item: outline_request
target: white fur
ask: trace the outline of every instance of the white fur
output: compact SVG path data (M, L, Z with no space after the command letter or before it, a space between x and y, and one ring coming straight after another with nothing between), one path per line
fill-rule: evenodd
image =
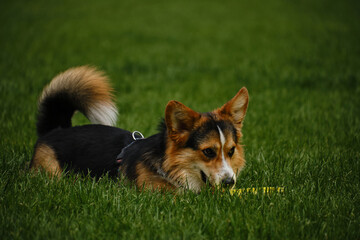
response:
M89 107L89 109L87 113L86 114L90 121L95 124L100 124L104 125L113 126L116 124L118 112L115 106L111 104L102 102L98 103L96 103Z
M226 141L225 137L220 127L218 126L217 126L219 133L220 137L221 149L222 165L218 173L217 175L216 173L215 180L216 184L220 184L222 180L226 178L231 177L235 180L235 175L233 170L226 160L224 153L224 148Z
M189 189L193 190L195 192L199 192L201 189L203 185L201 178L197 177L196 173L195 172L191 174L190 174L186 177L186 181L185 186Z

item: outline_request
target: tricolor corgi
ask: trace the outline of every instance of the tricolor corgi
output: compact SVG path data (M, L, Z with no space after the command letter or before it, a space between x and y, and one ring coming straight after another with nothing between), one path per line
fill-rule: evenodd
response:
M49 85L45 87L40 98L38 108L37 131L38 137L30 167L34 170L42 169L53 176L59 176L64 172L70 171L88 174L95 177L99 177L105 174L114 177L124 176L135 183L138 188L143 189L181 190L188 189L198 193L206 184L213 187L222 186L234 187L238 174L245 165L244 150L240 143L242 135L241 131L248 104L249 98L247 89L243 87L232 99L221 107L211 112L199 113L176 101L169 101L165 109L165 118L160 124L158 133L147 138L140 138L129 131L114 127L118 113L113 100L113 91L106 76L101 72L91 67L84 66L70 69L56 76ZM84 114L93 124L72 127L71 118L76 110Z

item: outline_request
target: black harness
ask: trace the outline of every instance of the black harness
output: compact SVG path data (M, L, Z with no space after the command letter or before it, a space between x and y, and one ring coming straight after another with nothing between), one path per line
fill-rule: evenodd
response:
M133 133L132 131L132 135L133 141L122 149L122 151L118 155L116 159L116 161L120 166L122 163L122 161L126 150L134 143L139 140L145 139L144 138L144 137L142 133L138 131L134 131Z
M144 136L138 131L133 131L132 134L133 141L122 149L122 151L117 156L116 161L119 165L118 171L120 172L121 167L124 156L127 149L133 144L137 141L143 140L144 138ZM172 184L177 187L183 187L181 183L176 181L175 179L175 181L168 177L167 173L162 170L162 168L157 168L159 169L153 169L154 173L156 173L166 180L171 184Z

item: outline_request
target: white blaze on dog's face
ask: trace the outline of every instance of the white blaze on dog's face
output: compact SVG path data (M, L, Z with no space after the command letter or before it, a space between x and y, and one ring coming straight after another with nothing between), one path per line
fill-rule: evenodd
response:
M224 154L225 149L226 139L220 127L217 124L217 127L219 131L221 147L221 163L222 163L221 167L215 176L215 184L218 185L223 181L223 182L227 181L232 182L230 181L235 182L236 180L234 172L231 166L231 162L228 162L228 158L232 157L235 146L230 148L229 152L226 152L226 154ZM231 144L231 146L236 144L234 143L235 144Z
M201 114L194 111L179 102L172 101L167 105L165 119L168 131L169 139L167 143L166 158L163 164L163 168L174 181L195 191L199 191L204 186L208 183L212 186L224 185L229 186L233 186L240 171L245 164L244 153L242 146L239 143L241 135L242 122L245 116L248 103L248 91L243 87L234 98L220 108L208 113Z

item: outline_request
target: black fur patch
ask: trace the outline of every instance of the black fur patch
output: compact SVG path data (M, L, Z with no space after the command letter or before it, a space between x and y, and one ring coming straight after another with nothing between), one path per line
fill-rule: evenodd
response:
M154 135L148 138L138 140L133 144L127 148L124 154L121 167L122 171L129 179L134 180L138 177L136 171L136 165L140 162L144 165L151 171L157 174L157 170L161 168L164 159L166 147L166 137L167 133L165 124L163 122L160 127L160 133Z
M74 101L70 98L69 94L65 92L61 92L50 97L46 97L42 103L39 107L38 117L37 122L37 132L39 137L44 135L53 129L59 127L63 128L67 128L72 127L71 118L77 106L74 105Z
M54 149L61 167L76 172L87 174L89 171L91 176L98 177L107 173L111 176L117 176L119 164L116 161L116 156L121 152L122 148L132 142L131 132L117 128L101 125L86 125L75 127L62 129L60 128L54 130L39 139L37 144L43 143Z
M208 182L208 178L204 172L202 171L200 171L201 175L201 177L202 181L206 184Z
M232 123L228 121L218 121L214 120L210 113L206 114L210 117L208 121L207 121L201 126L196 129L191 133L189 138L185 146L191 148L195 150L199 150L199 144L204 141L204 140L208 135L211 132L216 131L218 134L218 125L220 128L224 133L229 132L232 134L235 144L238 141L236 133L236 129Z

